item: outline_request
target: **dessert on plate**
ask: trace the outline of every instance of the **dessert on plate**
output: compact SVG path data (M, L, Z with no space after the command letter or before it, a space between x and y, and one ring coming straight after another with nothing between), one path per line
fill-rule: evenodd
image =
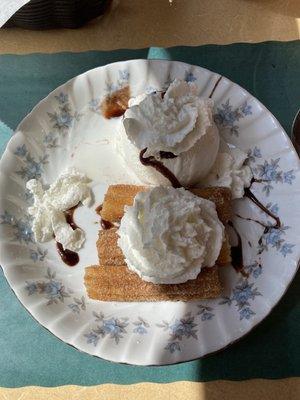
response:
M244 335L270 312L295 274L299 252L297 237L299 230L293 218L291 196L296 196L299 177L297 160L282 128L269 111L250 94L227 79L209 71L182 63L141 60L111 65L88 72L57 89L36 107L20 125L1 161L3 195L1 201L1 263L7 279L21 301L37 320L61 339L88 353L114 361L145 365L166 364L197 358L226 346ZM213 216L214 224L208 223L202 212L202 200L183 214L178 214L180 229L176 231L177 206L182 189L214 204L218 219ZM213 264L205 255L213 249L205 234L212 226L217 235L225 235L219 255ZM141 118L137 110L129 111L136 101L136 107L149 95L161 111L157 122L155 112ZM207 146L202 159L193 157L193 134L203 142L209 137L215 139L216 149ZM175 76L194 81L188 84L177 80L173 86L184 87L188 96L182 101L170 92L163 103L171 79ZM157 150L150 141L140 144L140 135L152 125L161 128L157 140ZM83 179L95 204L88 208L85 196L74 196ZM152 190L173 189L180 194L159 197L159 202ZM277 219L257 208L253 192ZM191 178L205 168L204 159L209 152L210 168L199 178ZM165 125L169 127L167 145L159 149ZM225 198L229 197L226 218L217 200ZM149 279L157 281L161 279L179 279L182 283L153 283ZM75 167L82 178L71 177L66 167ZM37 178L30 185L36 194L24 190L27 180ZM122 133L133 147L131 155L126 150ZM134 137L124 123L128 117L134 128ZM144 237L143 241L136 241L132 228ZM233 268L244 264L245 277ZM201 125L200 117L204 122L201 133L192 131ZM101 219L94 209L102 204ZM145 222L136 217L147 213ZM139 197L141 192L149 193L148 197ZM38 190L38 182L42 184L41 195ZM52 184L56 189L47 193ZM38 195L41 201L32 203ZM70 253L74 267L70 268ZM28 215L27 207L34 207ZM189 146L182 142L187 137ZM176 146L171 143L175 136Z
M199 97L199 90L196 85L175 79L165 92L155 92L147 95L143 94L129 100L128 106L120 122L120 129L116 136L115 146L124 163L124 168L128 168L140 180L141 186L125 185L113 185L109 187L100 210L102 228L97 243L99 266L87 267L85 275L85 284L90 298L107 301L195 300L220 296L222 289L218 268L231 263L231 251L225 227L231 219L231 199L244 196L244 188L250 186L252 176L250 168L245 163L247 155L239 149L230 147L221 139L212 115L213 101Z
M128 108L125 112L120 124L120 129L116 137L116 149L124 163L124 167L130 170L140 180L141 184L154 185L170 185L169 179L156 168L150 168L146 165L154 159L168 169L184 187L213 186L227 187L231 189L233 198L243 197L245 187L250 186L252 175L250 168L245 163L248 155L239 149L228 146L220 136L216 125L213 119L213 100L199 97L199 89L195 84L175 79L170 85L166 92L155 92L147 95L143 94L129 100Z
M218 269L231 263L236 270L243 271L242 243L238 232L231 221L231 201L246 196L277 222L275 228L280 226L280 220L258 201L249 188L254 180L251 170L246 163L247 154L223 140L213 119L213 99L201 98L196 85L175 79L166 90L145 94L129 99L129 87L121 89L107 97L101 108L105 118L120 118L119 129L115 136L115 148L127 169L139 180L140 185L110 185L99 211L102 226L97 243L99 265L87 267L84 280L89 298L106 301L132 301L193 300L218 297L223 292ZM36 179L27 182L27 189L33 194L34 204L28 211L33 217L33 231L36 241L45 242L55 238L59 254L65 263L73 267L79 260L78 252L85 240L84 232L74 222L73 213L78 204L91 205L91 191L88 178L73 168L65 171L46 191ZM231 246L228 237L230 228L237 236L237 245ZM264 230L275 227L268 223Z
M195 300L201 298L211 298L221 295L222 288L217 267L228 265L231 260L229 242L223 225L229 220L231 213L231 194L229 188L213 188L188 190L159 186L154 188L129 185L113 185L108 188L100 213L104 229L100 230L97 245L100 266L87 267L85 277L85 283L89 297L100 300L123 301Z

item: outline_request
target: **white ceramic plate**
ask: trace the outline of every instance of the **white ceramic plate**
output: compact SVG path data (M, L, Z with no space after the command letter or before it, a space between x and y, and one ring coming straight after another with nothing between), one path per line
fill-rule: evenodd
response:
M174 363L199 357L222 348L246 334L267 315L283 295L296 272L300 250L300 184L299 161L290 141L278 122L264 106L242 88L225 78L221 79L213 95L215 102L215 119L225 140L249 152L249 161L255 176L269 181L253 185L254 192L262 202L279 215L284 225L281 230L274 230L264 235L260 247L257 242L263 231L258 224L236 218L234 222L242 234L245 260L249 278L245 279L230 267L222 269L225 291L222 298L202 302L110 303L92 301L87 298L83 281L84 267L98 263L95 243L99 226L94 208L78 208L75 215L76 222L85 230L87 237L85 246L80 252L80 264L71 268L62 263L52 242L42 245L34 242L26 210L30 200L25 188L26 181L32 178L41 178L44 184L51 183L65 167L74 165L92 178L96 205L100 204L108 184L119 182L135 182L122 167L112 145L113 136L117 134L119 119L105 120L99 112L99 104L107 93L129 83L132 95L166 87L175 77L195 82L200 87L203 97L209 95L220 75L198 67L177 62L136 60L108 65L89 71L73 79L57 89L37 105L21 123L9 144L0 164L0 218L1 262L6 278L19 299L36 320L64 341L87 353L113 361L144 365ZM243 215L265 220L264 215L246 199L235 201L234 209Z

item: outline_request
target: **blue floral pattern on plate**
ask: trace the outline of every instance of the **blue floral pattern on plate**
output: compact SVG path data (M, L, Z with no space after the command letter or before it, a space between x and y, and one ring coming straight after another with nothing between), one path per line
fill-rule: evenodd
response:
M65 298L68 298L72 292L70 289L65 288L64 284L59 280L56 279L56 272L48 268L47 273L44 280L32 281L31 282L27 281L25 288L27 291L29 296L36 294L41 294L48 300L47 305L57 304L59 302L64 302Z
M172 353L176 351L181 351L180 342L185 338L191 338L198 339L197 332L197 323L195 323L195 317L189 312L184 315L184 318L179 319L175 319L175 322L170 323L164 320L160 323L156 324L159 328L161 328L165 331L169 331L169 337L167 345L164 348Z
M230 297L223 297L223 300L218 304L222 305L226 304L231 307L233 303L235 307L237 307L240 316L240 320L246 319L248 320L256 314L251 307L250 299L253 302L257 296L263 296L254 285L254 283L251 283L246 279L239 284L234 288Z
M0 224L7 225L11 227L13 234L13 239L21 243L24 242L25 244L34 243L34 236L31 227L31 221L28 215L22 218L17 218L7 211L5 211L0 217Z
M33 261L35 264L38 261L42 262L43 261L44 261L48 253L49 252L45 249L43 249L38 246L37 247L36 249L30 249L30 257Z
M269 251L270 248L276 249L278 251L285 257L293 252L292 248L296 245L286 242L284 236L286 232L290 227L282 225L280 228L271 228L268 232L263 235L259 244L258 249L258 254L261 254L265 251Z
M195 82L197 79L195 75L190 71L185 71L185 76L184 80L189 83L190 82Z
M129 69L118 70L118 77L117 81L106 80L106 84L105 82L106 87L105 89L107 93L110 93L120 89L128 85L130 74L128 70Z
M259 255L264 252L268 252L271 248L277 251L285 257L289 254L293 254L293 249L295 245L286 241L285 234L286 236L286 231L290 229L290 227L285 225L281 220L281 225L279 228L275 227L273 228L271 223L269 223L270 228L265 232L264 231L258 242L257 247L257 254ZM265 206L275 215L279 216L279 207L275 202L274 204L269 202Z
M201 321L205 321L210 320L216 315L212 312L213 310L213 308L208 306L205 306L201 304L199 304L196 306L200 309L199 310L197 313L197 315L201 316Z
M82 311L86 311L86 301L84 296L81 296L81 298L73 297L73 303L68 304L68 306L72 311L73 313L78 314Z
M112 339L113 339L117 345L127 332L126 328L128 325L128 318L119 318L121 319L109 317L105 318L104 314L101 312L99 313L93 312L93 314L97 323L96 327L92 329L89 333L84 334L88 344L90 343L96 346L101 338L107 336Z
M251 276L255 279L257 279L263 272L262 264L256 260L253 263L246 266L244 267L245 271L248 275L250 278Z
M218 127L221 133L229 132L232 136L233 135L237 137L240 135L238 122L242 119L248 116L252 115L252 107L246 100L240 107L233 107L230 102L230 99L227 99L224 104L223 102L220 107L216 107L216 112L214 115L214 120Z
M40 295L49 301L46 302L47 306L59 303L66 303L66 298L70 299L72 294L73 294L73 290L65 287L61 280L56 278L56 271L53 271L49 268L47 268L47 272L43 280L30 281L26 281L25 288L27 292L28 296L35 295ZM73 302L66 305L74 314L78 314L82 311L86 311L86 301L84 296L81 296L81 298L73 297ZM38 255L33 257L40 257L33 261L35 262L38 260L43 262L46 255L47 255L47 251L39 250Z
M275 159L267 160L263 159L261 150L256 146L252 149L248 149L248 163L251 168L254 175L258 178L262 180L263 191L268 197L274 188L274 184L285 184L292 185L295 178L294 170L292 169L285 172L280 166L280 157Z
M56 134L56 133L52 131L45 135L43 142L44 146L48 149L53 149L59 147L58 140L58 134Z
M169 73L162 86L160 87L147 86L145 92L148 94L152 93L157 91L166 90L174 80L177 77L170 74L172 73ZM197 81L197 77L191 71L187 70L184 73L184 78L180 78L182 79L189 83L193 83Z
M148 333L148 329L150 326L148 322L143 318L142 317L138 317L136 321L133 322L133 324L135 327L132 332L140 335L144 335Z
M55 98L58 104L58 111L49 112L47 113L50 120L50 123L53 129L62 134L67 134L73 123L80 120L82 116L82 114L76 111L72 110L71 104L69 100L69 95L60 91L59 95L56 95Z
M12 241L16 241L20 243L24 243L27 245L31 243L35 243L34 237L31 226L31 221L30 216L26 215L22 218L15 217L9 212L5 211L3 215L0 215L0 225L6 225L10 227L13 235L12 237ZM29 258L35 263L38 261L43 262L47 255L48 251L38 246L35 248L28 247L29 254Z
M15 172L18 175L25 181L32 179L38 179L42 177L43 169L44 165L48 163L48 154L45 154L37 160L30 154L25 144L21 145L23 146L18 146L15 151L14 154L20 158L26 164Z

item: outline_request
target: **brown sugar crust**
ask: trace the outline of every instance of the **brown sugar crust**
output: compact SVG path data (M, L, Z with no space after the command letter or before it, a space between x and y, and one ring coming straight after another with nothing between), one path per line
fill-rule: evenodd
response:
M88 295L92 299L104 301L117 301L121 302L132 301L140 302L161 301L186 301L215 298L221 295L222 290L217 267L207 268L203 269L195 280L191 280L181 284L159 285L143 281L136 273L132 272L125 266L114 267L116 266L100 265L102 266L91 266L86 268L84 280Z
M124 213L124 209L125 205L132 205L136 194L142 191L147 191L150 187L120 184L118 185L110 185L105 195L103 205L100 214L103 219L112 222L120 221ZM209 187L211 188L190 189L191 192L200 197L210 200L215 203L218 215L222 223L227 223L231 216L231 193L230 189L222 187Z

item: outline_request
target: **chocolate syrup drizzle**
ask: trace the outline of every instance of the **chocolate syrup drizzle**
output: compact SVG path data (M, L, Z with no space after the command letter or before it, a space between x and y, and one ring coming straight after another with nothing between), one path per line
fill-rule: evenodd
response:
M107 230L112 228L114 225L110 221L106 220L101 217L101 211L103 206L101 203L95 210L98 215L100 215L100 224L103 230Z
M212 97L214 93L222 78L222 76L220 76L216 82L209 96L209 98L213 98Z
M75 206L70 209L64 212L64 213L66 220L66 221L72 228L74 230L80 227L76 224L73 217L75 209L78 207L76 206Z
M241 273L244 277L248 277L249 275L244 269L243 259L243 255L242 240L240 235L236 228L231 221L228 221L228 225L233 229L237 237L238 242L237 246L231 246L231 253L232 265L236 272Z
M259 183L264 182L264 180L260 180L258 179L252 178L249 188L245 188L245 196L264 212L266 214L270 217L275 221L275 225L273 225L267 224L256 219L240 216L242 215L237 214L235 215L241 219L254 222L258 224L264 228L263 232L258 241L259 246L260 245L262 244L263 236L269 232L273 229L280 229L282 225L281 221L279 217L273 213L261 203L253 193L251 190L251 187L254 182ZM262 250L257 253L260 254L262 253Z
M272 218L277 223L274 225L266 225L259 221L246 218L249 220L251 220L258 223L266 228L271 229L278 229L281 227L281 223L280 218L273 213L260 202L250 189L251 188L245 188L245 196L257 206L266 214Z
M61 258L64 263L69 266L75 266L79 261L79 256L77 252L72 251L68 249L64 249L62 244L58 242L56 242L57 251ZM74 212L78 205L64 212L65 218L66 218L66 222L70 225L73 230L79 228L77 224L75 222L73 218L73 216Z
M252 221L257 223L266 229L268 230L264 233L266 233L271 229L280 229L282 225L279 217L273 213L266 207L260 202L251 190L253 183L258 183L267 182L267 180L257 179L253 177L250 182L250 186L244 190L244 196L248 198L251 201L258 207L266 214L273 219L276 223L275 225L267 225L264 223L260 221L250 218L246 218L239 215L236 215L240 218L246 220Z
M265 181L254 178L252 178L249 188L245 188L245 196L264 212L276 222L275 225L270 225L262 222L258 220L246 217L236 214L236 216L244 220L255 222L264 228L263 232L258 241L259 246L262 244L263 236L269 232L273 229L280 229L282 225L279 217L273 213L260 202L251 190L251 186L255 183L260 183ZM231 248L232 264L236 271L241 272L243 276L247 275L243 269L242 243L241 238L238 232L234 226L231 221L227 224L233 228L238 238L238 245ZM262 250L257 253L262 254ZM249 242L250 247L252 247L251 243Z
M173 159L177 157L179 157L171 152L161 151L159 153L161 158L164 159Z
M102 229L106 230L110 229L114 226L110 221L106 220L101 217L101 222L100 222Z
M71 267L71 266L75 266L79 261L79 257L78 253L67 249L64 249L61 243L57 242L56 243L57 251L61 258L64 263Z
M179 188L183 187L178 180L174 174L161 162L157 160L154 156L144 157L143 157L146 151L147 151L147 147L140 152L139 158L141 163L146 166L150 166L154 168L164 176L168 179L174 188ZM175 157L170 157L173 158Z

